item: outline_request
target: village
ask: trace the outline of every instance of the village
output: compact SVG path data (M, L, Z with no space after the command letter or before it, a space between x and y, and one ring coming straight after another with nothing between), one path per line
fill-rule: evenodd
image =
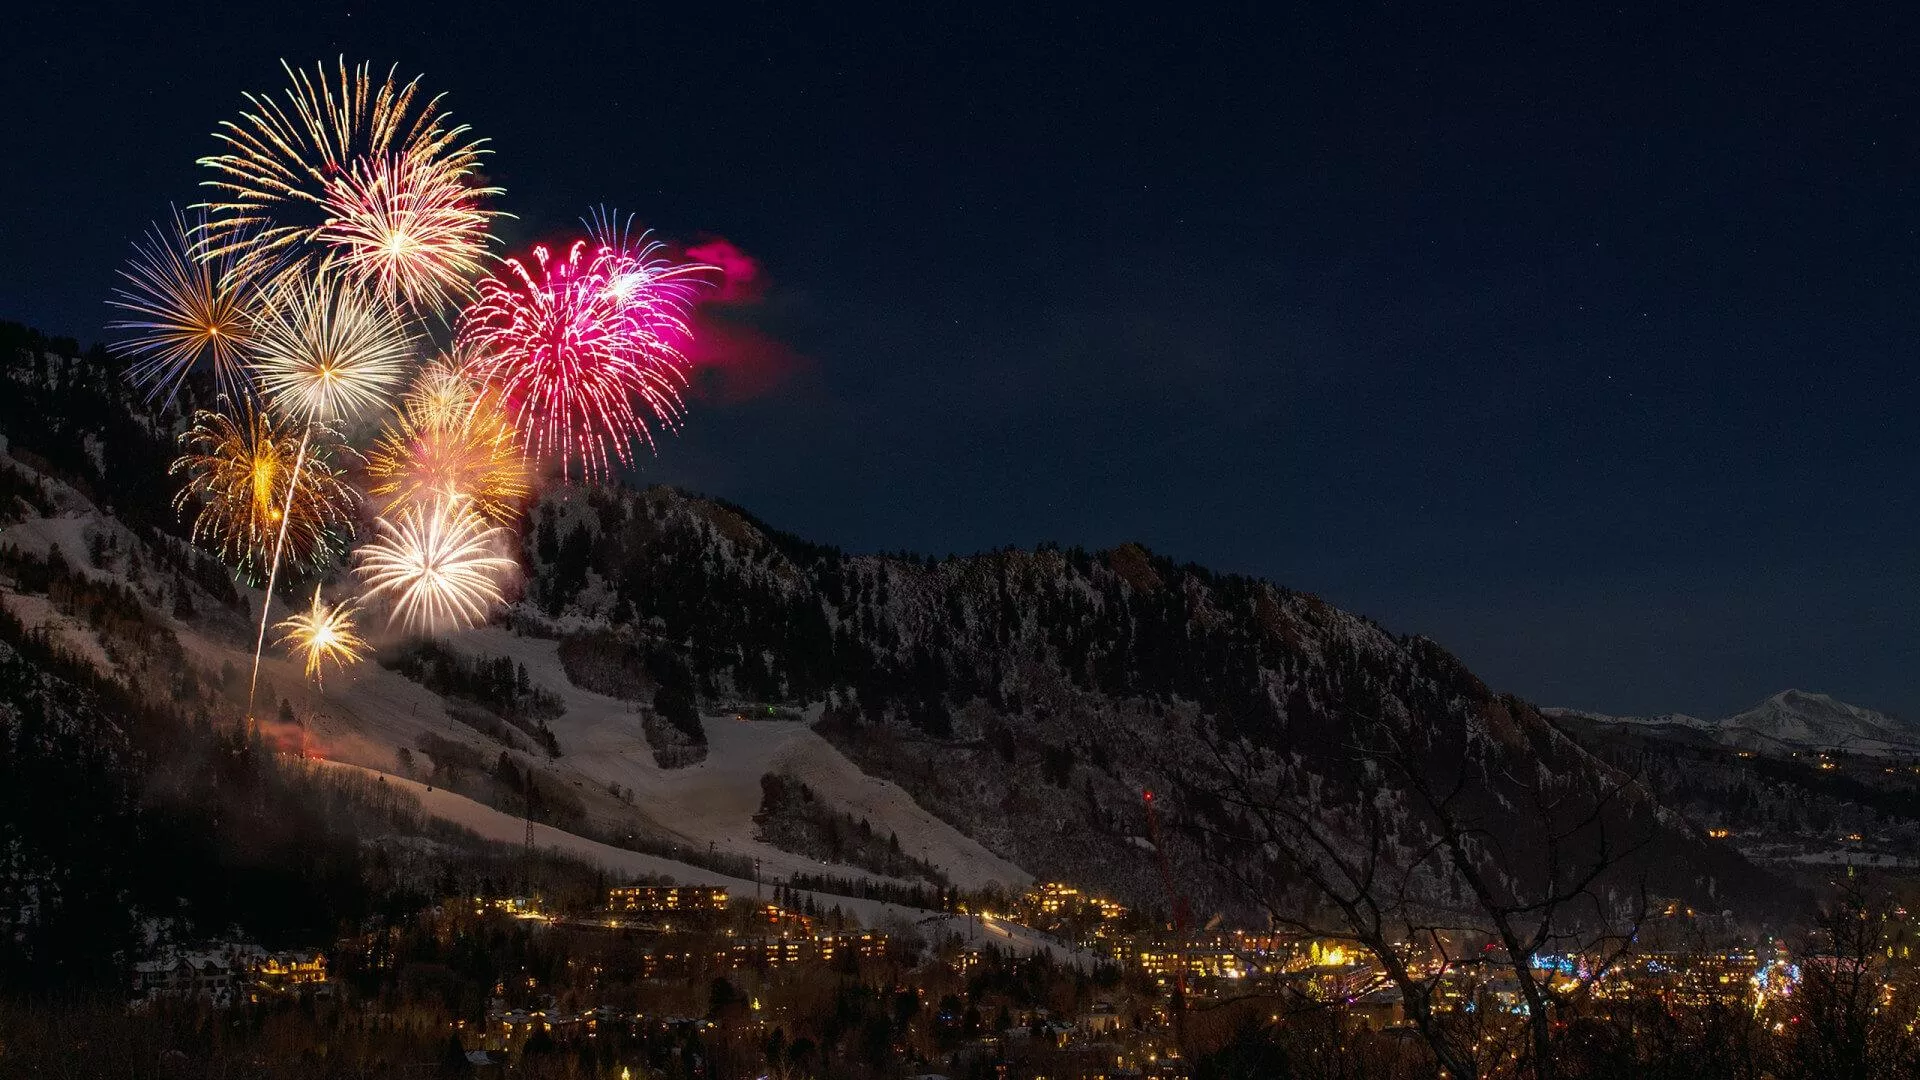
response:
M1183 933L1066 883L1050 881L986 911L978 901L957 899L944 933L913 925L865 926L837 906L775 886L768 896L735 896L726 887L656 883L617 885L550 898L522 895L449 898L409 922L343 938L328 950L271 951L238 942L175 950L133 964L130 1003L134 1010L301 1011L352 1017L444 1062L456 1056L478 1075L536 1075L543 1060L593 1061L606 1075L746 1077L773 1075L1111 1080L1188 1076L1195 1048L1215 1046L1245 1023L1310 1015L1391 1044L1413 1039L1400 992L1374 958L1348 940L1272 930L1212 929ZM1720 921L1675 905L1654 914L1645 949L1628 956L1541 956L1538 966L1550 986L1589 988L1584 1007L1599 1016L1653 997L1681 1008L1728 1004L1764 1017L1785 1008L1801 972L1784 942L1748 942ZM1460 939L1445 957L1433 947L1405 954L1442 1014L1516 1017L1527 1008L1512 975ZM1023 956L994 934L952 932L952 928L1017 923L1049 944ZM1909 948L1887 957L1907 976Z

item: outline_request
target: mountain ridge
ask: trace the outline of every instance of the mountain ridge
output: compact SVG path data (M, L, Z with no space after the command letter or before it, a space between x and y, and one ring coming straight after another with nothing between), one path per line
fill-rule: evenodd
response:
M1543 708L1542 713L1557 718L1572 718L1606 725L1682 729L1702 733L1727 745L1751 749L1839 750L1873 755L1920 753L1920 727L1890 714L1838 700L1827 694L1790 688L1778 692L1745 709L1714 721L1676 713L1647 716L1617 716L1563 707Z
M854 819L868 806L980 881L1027 874L1074 881L1137 905L1165 905L1140 796L1179 775L1207 778L1208 754L1224 746L1251 753L1282 792L1315 791L1336 830L1377 818L1395 858L1429 849L1418 805L1403 780L1385 781L1354 748L1388 725L1416 740L1427 783L1476 779L1460 807L1489 837L1483 853L1538 851L1553 826L1535 811L1540 797L1604 803L1592 820L1651 838L1637 860L1660 894L1701 900L1774 895L1769 879L1567 736L1530 704L1490 688L1443 648L1272 582L1175 561L1134 543L1096 552L1054 545L960 557L853 555L777 530L732 504L658 487L554 489L537 500L522 534L525 590L500 627L449 636L455 650L518 660L570 701L549 750L375 664L309 688L285 662L269 656L264 669L303 720L299 738L352 762L401 773L417 770L518 807L517 783L532 784L554 820L593 836L647 835L656 846L730 843L731 855L802 870L803 862L750 836L759 780L737 768L744 723L748 704L807 714L780 731L806 742L805 769L850 778L817 788ZM110 358L52 358L44 340L16 349L7 375L23 391L0 407L8 448L74 480L74 507L53 509L26 479L7 533L46 559L53 534L129 538L91 563L129 577L209 672L233 663L243 647L198 629L251 595L216 598L200 586L204 563L162 559L184 531L165 500L165 437L181 413L149 409L123 389ZM1169 830L1160 849L1200 909L1246 911L1244 851L1221 851L1206 839L1236 825L1233 814L1205 793L1166 804ZM566 669L566 655L610 649L632 692L588 692ZM1535 868L1491 865L1501 883L1522 892ZM1408 881L1444 905L1446 887L1430 875ZM714 813L680 813L675 799L713 802ZM663 757L659 737L687 738Z

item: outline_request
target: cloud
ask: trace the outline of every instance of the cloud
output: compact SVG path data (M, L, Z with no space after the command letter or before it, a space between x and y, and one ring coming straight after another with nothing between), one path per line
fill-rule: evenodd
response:
M708 309L696 314L691 341L684 351L693 367L691 392L698 398L723 404L732 404L757 398L779 390L812 367L812 361L777 339L757 329L729 320Z
M723 276L718 288L708 295L708 302L733 303L756 303L764 296L764 283L757 261L726 239L717 237L686 248L685 254L690 259L717 267Z
M747 310L765 300L769 284L757 260L723 237L709 237L684 249L687 259L718 268L721 277L714 288L701 290L691 327L691 339L683 351L692 365L692 397L720 404L734 404L767 395L785 387L791 380L812 367L812 362L782 341L750 324L754 316Z

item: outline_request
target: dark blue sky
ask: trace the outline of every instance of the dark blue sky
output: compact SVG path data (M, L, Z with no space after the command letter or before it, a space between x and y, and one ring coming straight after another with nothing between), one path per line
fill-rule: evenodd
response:
M1920 161L1920 36L1898 8L1804 11L1804 23L1627 11L1428 15L1397 5L968 5L942 16L842 7L417 3L335 10L182 4L174 15L82 4L16 18L0 79L6 161L0 185L0 316L92 339L126 243L171 200L193 201L211 126L238 111L241 91L279 88L278 59L366 58L416 71L492 144L515 241L563 230L591 203L616 202L673 237L723 235L759 258L772 289L747 318L809 359L776 388L749 399L701 401L648 475L732 498L786 529L853 548L963 551L1050 539L1096 546L1136 538L1177 557L1267 576L1450 646L1493 683L1550 704L1723 714L1791 684L1919 717L1915 464L1920 464L1920 272L1914 180Z

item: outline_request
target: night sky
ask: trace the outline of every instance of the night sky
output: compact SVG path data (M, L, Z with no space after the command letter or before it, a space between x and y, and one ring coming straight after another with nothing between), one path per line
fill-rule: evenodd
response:
M563 234L589 205L612 202L681 242L724 237L760 261L764 296L714 313L757 347L747 363L704 375L689 424L644 474L733 499L781 528L855 549L961 552L1048 540L1099 547L1134 538L1177 558L1265 576L1449 646L1492 683L1550 705L1722 715L1792 685L1920 718L1915 550L1919 317L1920 26L1842 6L1796 22L1708 21L1614 10L1437 23L1400 5L1157 5L900 5L900 11L750 5L391 3L340 12L184 4L10 13L0 77L0 316L93 341L127 243L171 201L194 202L213 124L238 112L242 90L279 90L278 60L369 59L417 73L492 145L512 247Z

